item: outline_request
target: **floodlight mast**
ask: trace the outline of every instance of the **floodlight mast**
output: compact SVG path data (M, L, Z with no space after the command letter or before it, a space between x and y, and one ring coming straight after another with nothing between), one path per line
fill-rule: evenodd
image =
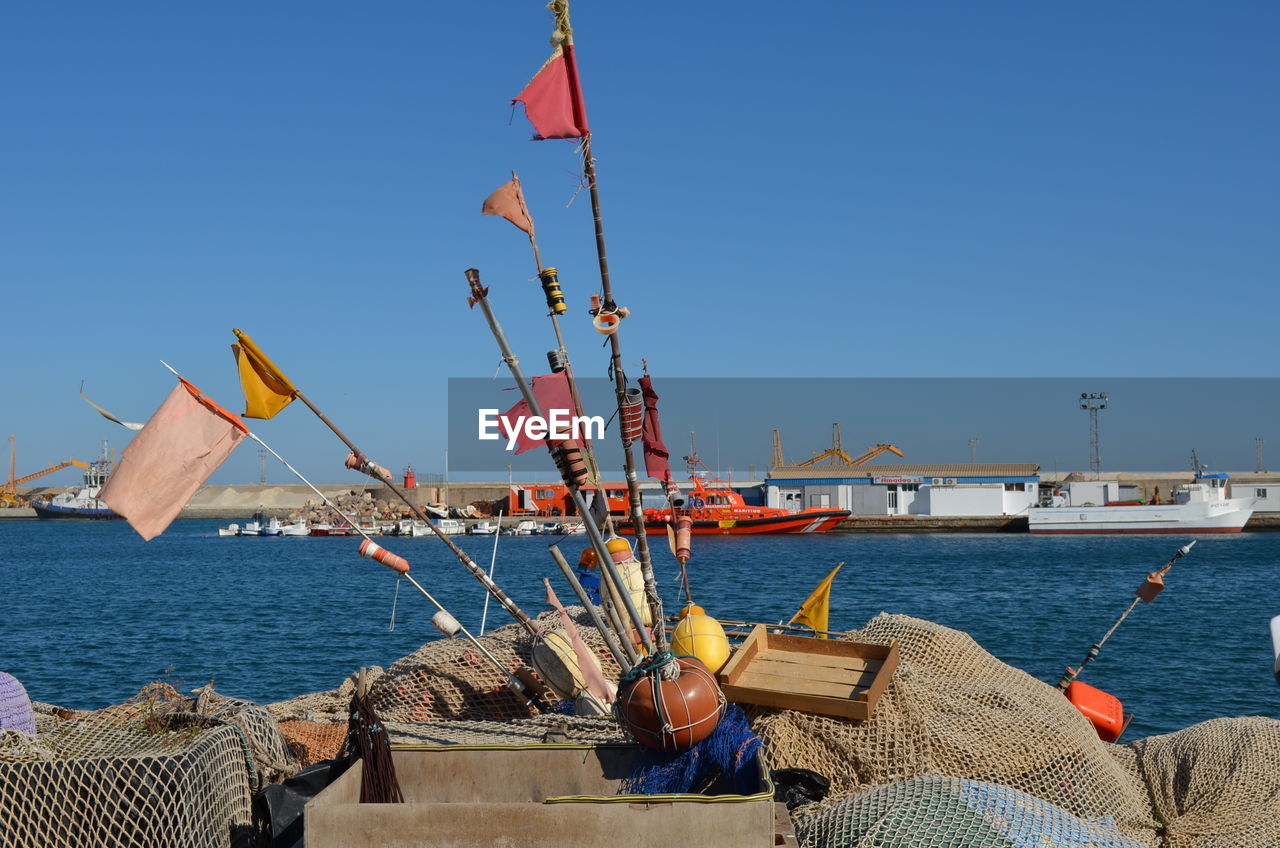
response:
M1082 392L1080 396L1080 409L1089 411L1090 417L1090 432L1091 466L1095 480L1099 479L1101 466L1099 432L1099 412L1108 408L1108 395L1104 392Z

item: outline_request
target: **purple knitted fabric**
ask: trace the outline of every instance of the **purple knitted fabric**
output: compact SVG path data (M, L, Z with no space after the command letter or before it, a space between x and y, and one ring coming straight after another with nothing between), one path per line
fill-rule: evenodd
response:
M26 690L15 677L0 671L0 730L11 729L34 735L36 731L34 715Z

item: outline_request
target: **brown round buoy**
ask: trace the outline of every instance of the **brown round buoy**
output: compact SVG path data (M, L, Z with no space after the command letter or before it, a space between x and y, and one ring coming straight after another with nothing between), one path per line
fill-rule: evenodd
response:
M636 739L647 748L669 752L685 751L704 739L714 731L724 711L725 699L714 677L701 662L694 658L681 656L676 659L682 673L675 680L663 680L660 675L646 675L624 686L618 694L617 703L621 716Z

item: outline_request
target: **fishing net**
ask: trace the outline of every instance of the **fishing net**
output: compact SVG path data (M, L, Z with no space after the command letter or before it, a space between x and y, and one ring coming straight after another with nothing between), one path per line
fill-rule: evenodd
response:
M1259 717L1213 719L1170 734L1148 737L1129 744L1136 753L1138 770L1149 789L1156 813L1164 824L1164 848L1251 848L1280 845L1280 721Z
M475 719L499 721L530 717L535 712L508 688L505 675L497 669L465 638L454 637L430 642L411 654L395 662L371 688L370 695L379 714L387 721L416 722ZM532 669L532 639L520 625L510 624L482 636L485 645L508 670ZM601 636L582 607L567 607L586 644L598 656L605 678L616 683L621 672ZM548 631L560 626L558 613L551 611L538 616L538 623ZM540 705L547 710L555 706L555 700L546 700Z
M831 792L818 808L835 805L863 790L914 778L940 775L988 782L1027 793L1086 821L1110 817L1122 833L1146 845L1158 845L1157 828L1145 786L1135 777L1132 757L1125 762L1111 753L1116 747L1101 741L1090 724L1056 689L994 658L965 633L907 616L882 615L840 638L882 644L897 638L901 653L900 665L868 721L858 722L784 710L753 709L753 727L763 739L770 767L804 767L831 778ZM810 816L817 810L805 806L796 815Z
M1061 808L1017 790L985 782L928 775L866 790L801 819L796 826L797 836L805 848L1005 848L1059 845L1063 848L1143 848L1142 843L1120 834L1110 820L1086 822Z
M348 726L346 722L287 720L280 721L278 726L281 734L298 760L300 768L306 768L316 763L336 758L347 736Z
M262 708L216 695L209 686L196 698L184 698L165 684L154 684L121 705L64 718L43 711L40 732L32 735L10 730L0 734L0 845L76 848L88 845L139 848L180 844L195 847L252 845L256 837L250 795L265 782L294 767L272 718Z

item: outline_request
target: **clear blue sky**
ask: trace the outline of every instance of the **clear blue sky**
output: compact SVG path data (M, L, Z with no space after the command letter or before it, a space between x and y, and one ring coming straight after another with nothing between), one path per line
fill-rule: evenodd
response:
M572 10L599 166L615 291L635 315L624 326L624 352L634 373L643 354L657 376L1274 376L1280 208L1279 9L1274 3L714 2L669 6L578 0ZM588 198L577 196L573 144L529 141L530 126L507 105L547 55L550 22L541 2L314 3L22 3L7 10L0 46L0 315L0 433L18 435L20 474L69 455L89 459L103 437L122 447L128 434L97 417L75 394L82 377L90 396L129 419L144 420L172 386L160 357L232 407L240 402L230 355L231 327L248 330L304 390L384 465L440 471L446 378L492 376L499 359L480 315L465 308L464 268L479 267L520 356L535 373L551 341L523 234L477 208L514 167L522 173L547 263L559 266L572 309L566 331L580 372L602 375L606 361L582 309L597 282ZM319 480L342 480L342 449L300 405L255 429ZM251 445L233 457L215 481L257 480ZM883 440L846 422L848 443ZM1169 444L1169 467L1181 467L1188 445ZM835 418L818 408L808 417L820 432ZM1254 427L1279 452L1280 432Z

